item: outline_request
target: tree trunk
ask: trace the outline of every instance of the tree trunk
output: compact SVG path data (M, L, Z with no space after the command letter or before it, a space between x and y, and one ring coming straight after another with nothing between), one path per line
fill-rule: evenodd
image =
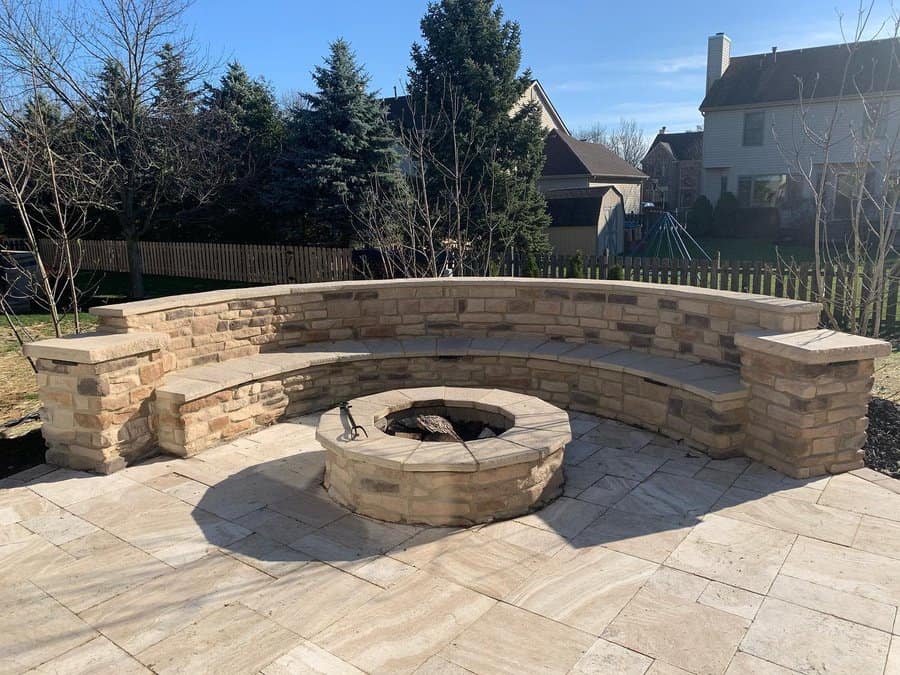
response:
M130 286L130 295L131 299L143 299L145 295L143 276L143 263L139 240L135 237L127 238L127 253L129 270Z

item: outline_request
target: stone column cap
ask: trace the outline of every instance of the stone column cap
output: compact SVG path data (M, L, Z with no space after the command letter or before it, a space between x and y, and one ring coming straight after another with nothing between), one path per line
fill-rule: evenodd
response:
M735 333L735 345L757 352L777 356L806 364L820 364L871 359L888 356L891 352L891 345L886 341L849 334L829 329L814 329L790 333L781 333L769 330L755 330Z
M24 354L32 358L48 359L86 364L95 364L162 349L169 345L169 336L161 333L142 332L108 334L98 333L79 334L28 343L23 346Z

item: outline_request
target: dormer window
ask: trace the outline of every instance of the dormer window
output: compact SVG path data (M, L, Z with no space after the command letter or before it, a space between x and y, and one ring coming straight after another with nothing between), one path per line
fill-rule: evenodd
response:
M765 121L765 111L758 111L756 112L748 112L744 114L743 141L743 146L762 146L763 142Z

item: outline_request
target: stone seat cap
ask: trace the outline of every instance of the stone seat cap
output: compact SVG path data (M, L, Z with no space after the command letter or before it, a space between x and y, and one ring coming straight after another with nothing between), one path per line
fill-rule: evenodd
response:
M395 291L409 287L413 289L428 288L456 288L470 286L501 288L525 288L563 290L578 292L638 295L728 304L782 314L819 313L822 307L818 303L737 292L686 286L618 280L566 279L542 279L511 277L452 277L454 278L422 279L365 280L278 285L218 290L93 307L89 312L100 317L126 317L182 309L197 309L207 305L245 300L271 300L286 296L365 292L387 290Z
M48 359L86 364L95 364L162 349L169 345L169 338L166 334L147 332L135 332L131 333L105 334L96 333L72 335L59 338L54 338L25 344L23 350L26 356L33 358Z
M536 397L497 389L436 386L394 390L363 396L350 402L355 421L366 429L366 435L351 440L348 419L339 408L334 408L321 415L315 438L328 450L351 459L406 472L473 472L483 468L494 468L538 460L562 449L572 439L568 413ZM513 419L512 425L497 436L463 443L449 442L426 442L386 434L375 425L376 420L416 404L430 403L439 400L447 405L468 407L496 412Z
M570 343L572 348L564 353L547 348L553 341L536 338L515 338L452 339L418 338L388 339L384 349L376 349L375 340L316 343L281 351L265 353L179 370L171 374L157 390L158 394L175 398L183 402L199 399L226 389L269 377L286 374L313 366L347 361L436 355L453 356L504 355L545 360L555 360L574 365L623 372L685 390L706 398L720 401L741 399L747 395L747 388L736 369L698 363L671 357L656 356L617 345ZM485 348L486 340L492 340L490 350Z
M774 331L758 330L736 333L735 344L740 347L806 364L820 364L862 360L888 356L891 352L891 345L886 341L859 336L828 329L815 329L791 333L779 333Z

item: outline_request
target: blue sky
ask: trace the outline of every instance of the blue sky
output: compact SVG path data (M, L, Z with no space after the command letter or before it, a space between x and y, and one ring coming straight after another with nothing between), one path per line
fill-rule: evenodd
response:
M507 16L521 23L523 62L542 83L571 130L597 122L612 127L623 117L636 119L649 135L665 124L670 131L688 130L703 122L697 108L704 94L706 43L708 35L724 30L733 40L733 55L766 52L775 44L781 50L841 42L839 12L853 25L859 0L755 0L751 2L728 0L652 0L617 2L610 0L509 0L501 3ZM372 77L372 86L386 96L403 87L411 43L419 38L419 20L426 10L427 0L197 0L188 12L187 23L200 43L207 46L215 59L241 61L252 75L266 77L280 94L311 89L310 69L321 60L330 41L341 36L350 42ZM886 0L879 0L881 15L887 15Z

